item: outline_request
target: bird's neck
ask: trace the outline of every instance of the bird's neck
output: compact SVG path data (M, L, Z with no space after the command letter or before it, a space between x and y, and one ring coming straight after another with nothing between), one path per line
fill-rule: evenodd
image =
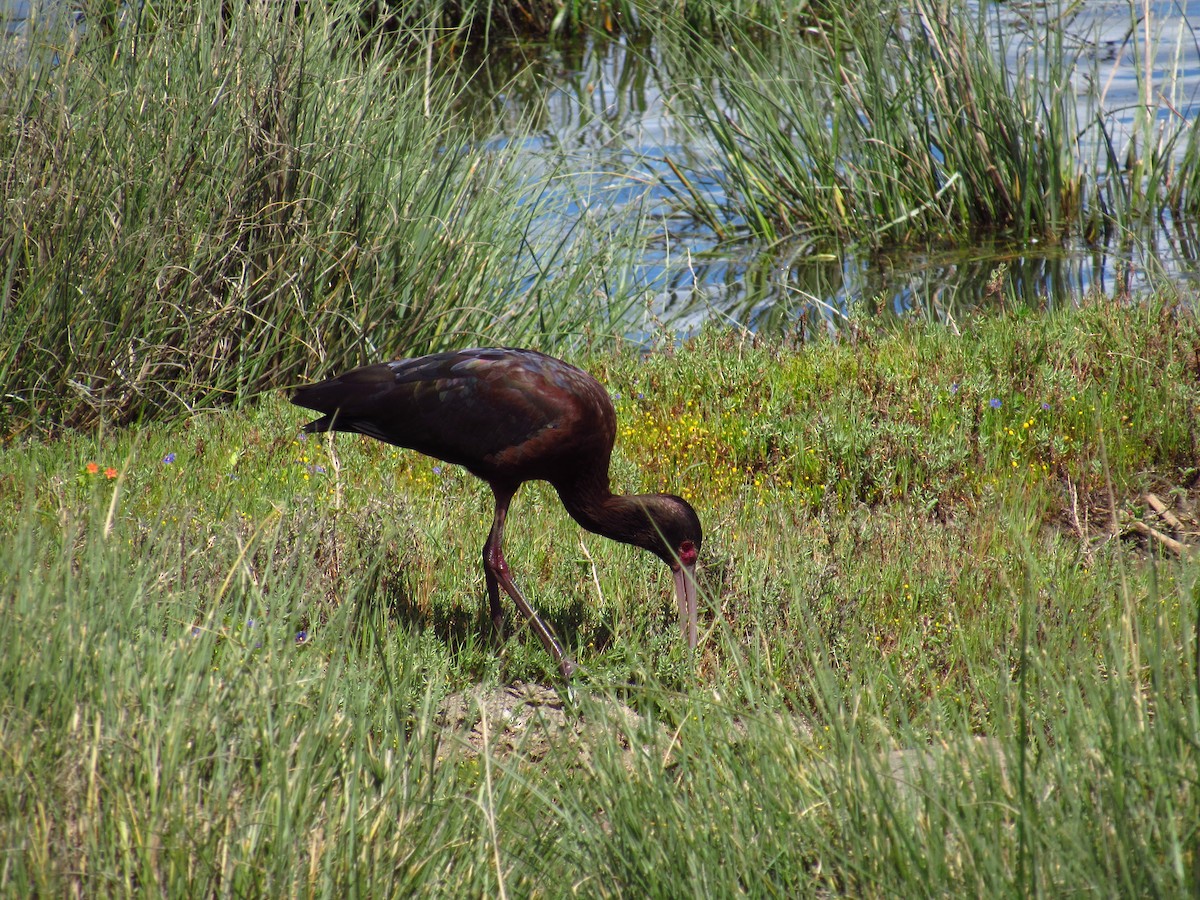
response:
M638 495L613 495L606 474L599 477L585 477L555 485L566 510L581 526L590 531L621 542L646 547L651 527Z

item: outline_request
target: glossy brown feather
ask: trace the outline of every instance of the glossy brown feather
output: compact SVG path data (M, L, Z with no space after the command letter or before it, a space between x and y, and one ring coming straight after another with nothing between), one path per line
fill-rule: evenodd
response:
M587 373L567 363L531 350L490 348L456 351L366 366L296 390L291 402L325 414L304 426L307 432L341 431L359 433L460 465L490 484L496 497L496 514L483 554L493 623L500 628L499 587L508 592L568 677L574 667L514 584L502 551L503 527L511 497L524 481L545 480L555 486L568 512L586 529L652 551L674 570L682 627L691 647L697 644L695 566L702 538L701 524L692 507L680 497L663 494L616 496L610 491L608 470L616 431L616 413L604 387Z

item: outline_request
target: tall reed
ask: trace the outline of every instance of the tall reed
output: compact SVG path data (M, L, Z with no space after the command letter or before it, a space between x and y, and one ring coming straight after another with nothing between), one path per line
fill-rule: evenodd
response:
M59 47L57 65L35 64L7 72L0 118L5 214L0 230L4 285L0 323L0 384L8 416L72 424L130 420L158 410L196 408L294 381L312 370L473 340L553 344L616 311L624 298L607 294L625 237L585 222L566 230L546 225L558 195L514 167L512 148L489 142L487 118L466 116L455 86L462 77L436 59L436 31L418 28L404 37L364 29L352 2L310 8L207 2L147 7L140 18L108 33L93 28L76 47Z
M1130 135L1122 134L1105 102L1097 61L1067 39L1068 9L1041 10L1044 20L1013 29L992 6L919 2L910 8L876 4L823 8L803 20L807 28L781 27L771 34L747 30L723 49L694 35L680 39L674 57L700 69L700 78L680 70L681 102L700 145L716 147L718 163L678 161L685 176L678 200L705 222L719 222L731 234L748 232L770 240L796 238L826 249L847 244L870 247L901 242L968 239L988 231L1024 240L1127 235L1169 208L1183 213L1197 203L1181 153L1195 129L1171 107L1169 84L1182 73L1168 73L1166 94L1145 83L1145 102ZM1139 28L1131 40L1141 54L1154 52L1153 36Z

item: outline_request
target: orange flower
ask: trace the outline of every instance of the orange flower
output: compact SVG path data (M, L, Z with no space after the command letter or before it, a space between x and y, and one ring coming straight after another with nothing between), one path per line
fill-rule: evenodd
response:
M118 473L116 469L112 467L107 467L104 472L105 477L110 480L117 477Z
M86 470L89 474L95 474L99 472L99 468L98 464L93 461L89 461L85 466Z

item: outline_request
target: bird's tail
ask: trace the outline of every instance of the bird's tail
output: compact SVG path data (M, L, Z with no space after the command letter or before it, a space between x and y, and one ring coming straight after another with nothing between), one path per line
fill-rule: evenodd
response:
M305 432L314 433L336 431L360 432L365 418L369 421L374 406L378 403L377 396L395 385L395 376L388 364L361 367L323 381L296 387L289 398L293 404L321 413L323 417L303 426Z
M324 414L321 418L305 424L301 429L307 433L320 433L339 430L337 421L340 417L341 408L347 399L343 388L338 379L331 379L324 381L300 386L293 390L289 400L294 404Z
M301 430L306 433L322 433L330 431L336 431L335 420L335 415L326 415L319 419L309 422L302 426Z

